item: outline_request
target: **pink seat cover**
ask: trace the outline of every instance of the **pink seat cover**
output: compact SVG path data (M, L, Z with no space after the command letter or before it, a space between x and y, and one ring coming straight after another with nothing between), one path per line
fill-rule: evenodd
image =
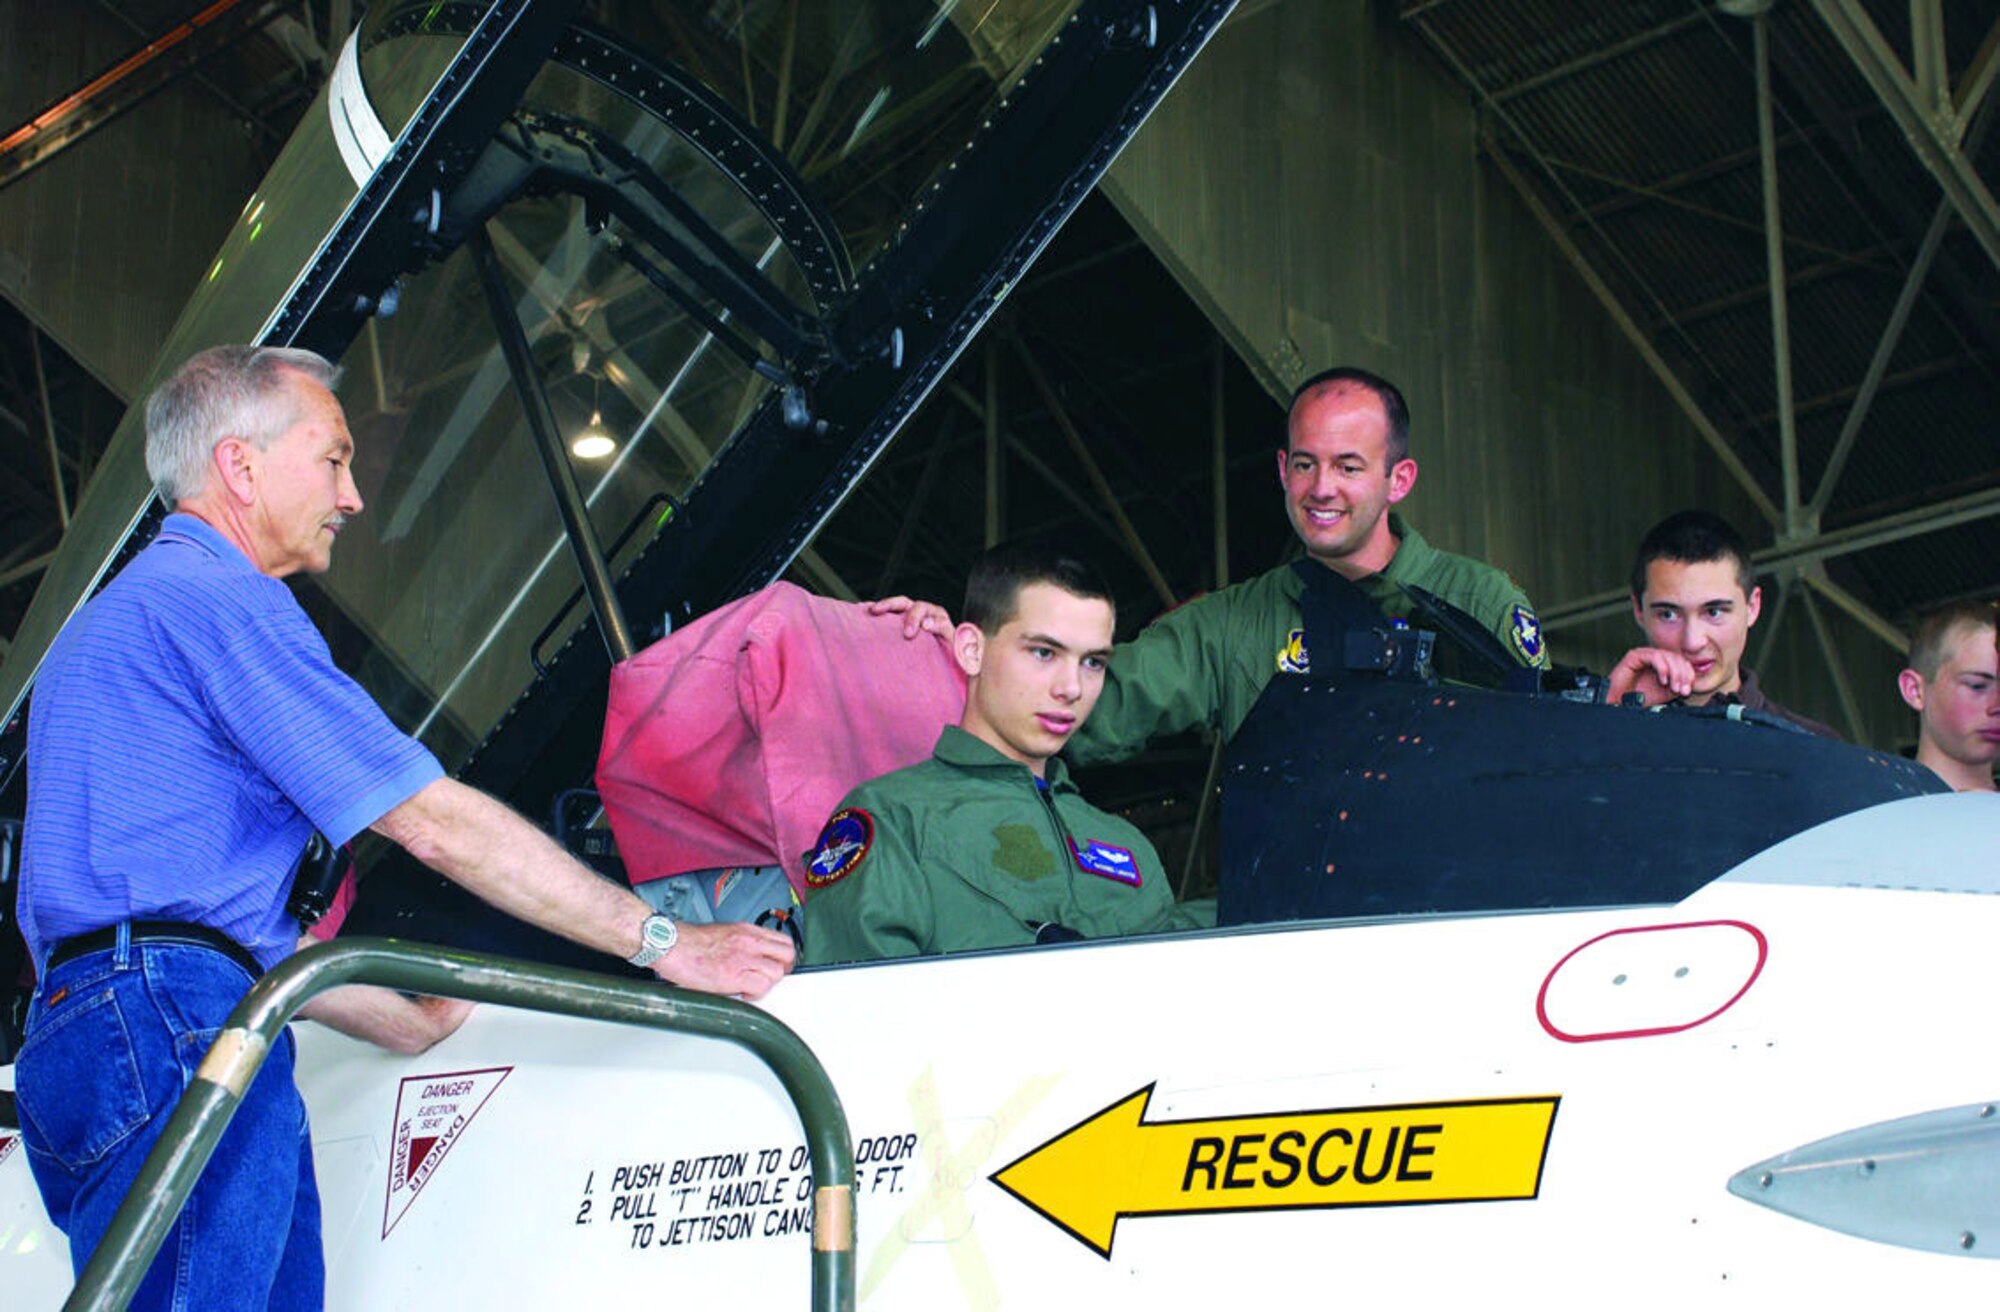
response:
M848 790L863 781L927 758L943 725L958 722L965 701L965 680L943 639L926 633L906 641L901 615L869 616L862 605L823 598L782 581L708 614L614 668L596 782L629 877L634 884L695 870L734 865L782 865L795 890L804 896L804 858L826 820Z

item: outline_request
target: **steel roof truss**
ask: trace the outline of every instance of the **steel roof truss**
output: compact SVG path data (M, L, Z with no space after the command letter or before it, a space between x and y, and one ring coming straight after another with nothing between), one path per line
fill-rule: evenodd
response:
M1961 125L1966 124L1981 105L2000 68L2000 18L1996 18L1953 93L1953 107Z
M1994 264L2000 267L2000 208L1960 146L1961 122L1948 97L1941 97L1928 109L1920 98L1920 86L1903 67L1858 0L1812 0L1813 6L1903 132L1921 160ZM1928 0L1914 0L1921 7Z

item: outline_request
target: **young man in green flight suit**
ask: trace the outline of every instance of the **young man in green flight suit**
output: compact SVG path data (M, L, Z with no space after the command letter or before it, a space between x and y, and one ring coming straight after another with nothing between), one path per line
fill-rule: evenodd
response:
M1385 379L1355 368L1335 368L1309 378L1295 393L1288 417L1288 441L1277 460L1289 518L1309 557L1353 582L1389 617L1431 628L1405 588L1420 587L1469 617L1523 667L1548 667L1541 627L1525 595L1506 574L1488 564L1434 548L1389 508L1411 494L1418 476L1417 462L1409 456L1407 407L1401 392ZM1203 725L1232 736L1274 675L1308 670L1299 599L1304 585L1289 565L1204 596L1159 617L1133 641L1118 647L1096 715L1076 734L1068 755L1080 764L1123 759L1158 738Z
M943 730L931 759L854 788L828 822L807 862L806 961L810 964L941 953L1190 927L1196 920L1176 907L1158 855L1137 827L1086 804L1054 756L1091 715L1102 689L1114 634L1114 605L1096 573L1077 560L1030 546L1002 545L978 560L968 581L963 620L952 633L953 654L970 681L962 721Z

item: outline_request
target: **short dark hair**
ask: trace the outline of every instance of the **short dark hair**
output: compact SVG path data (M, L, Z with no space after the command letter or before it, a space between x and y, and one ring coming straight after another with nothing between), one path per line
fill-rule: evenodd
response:
M968 578L961 620L975 624L985 633L993 636L1016 614L1020 589L1035 583L1049 583L1077 597L1102 600L1115 607L1115 601L1098 571L1086 562L1047 543L1030 540L1003 543L986 551L974 562Z
M1288 424L1290 415L1310 392L1329 384L1355 384L1373 393L1383 405L1388 422L1387 459L1391 467L1409 457L1409 413L1406 400L1398 388L1383 377L1357 367L1341 366L1323 370L1306 379L1294 391L1287 410ZM1288 428L1286 447L1290 445Z
M1630 577L1631 594L1635 601L1643 601L1649 565L1658 559L1691 564L1730 558L1735 566L1737 580L1746 598L1755 585L1756 574L1747 542L1731 524L1711 512L1691 509L1674 513L1653 526L1641 540L1632 565Z
M1992 630L2000 626L2000 602L1974 599L1952 603L1927 612L1919 620L1913 635L1908 656L1908 668L1914 669L1926 680L1934 679L1943 661L1946 648L1957 631L1967 628Z

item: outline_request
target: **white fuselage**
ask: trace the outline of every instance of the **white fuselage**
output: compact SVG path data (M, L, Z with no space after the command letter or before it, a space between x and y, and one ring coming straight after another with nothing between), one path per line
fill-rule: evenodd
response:
M1857 1238L1731 1196L1730 1177L1756 1163L1843 1130L2000 1096L2000 1061L1978 1018L2000 982L1999 799L1922 797L1849 816L1782 844L1674 906L1351 923L1066 947L819 971L784 982L769 1007L814 1046L842 1095L858 1150L859 1306L882 1309L1279 1306L1515 1304L1567 1307L1974 1306L2000 1287L1991 1262ZM406 1060L300 1025L301 1065L323 1195L331 1307L619 1307L668 1289L680 1307L797 1305L808 1287L809 1189L800 1129L773 1078L745 1053L718 1042L487 1008L431 1053ZM0 1156L0 1281L11 1309L54 1307L69 1284L63 1245L36 1205L24 1152ZM1144 1120L1076 1139L1078 1152L997 1184L990 1177L1150 1085ZM1492 1107L1532 1109L1501 1126Z

